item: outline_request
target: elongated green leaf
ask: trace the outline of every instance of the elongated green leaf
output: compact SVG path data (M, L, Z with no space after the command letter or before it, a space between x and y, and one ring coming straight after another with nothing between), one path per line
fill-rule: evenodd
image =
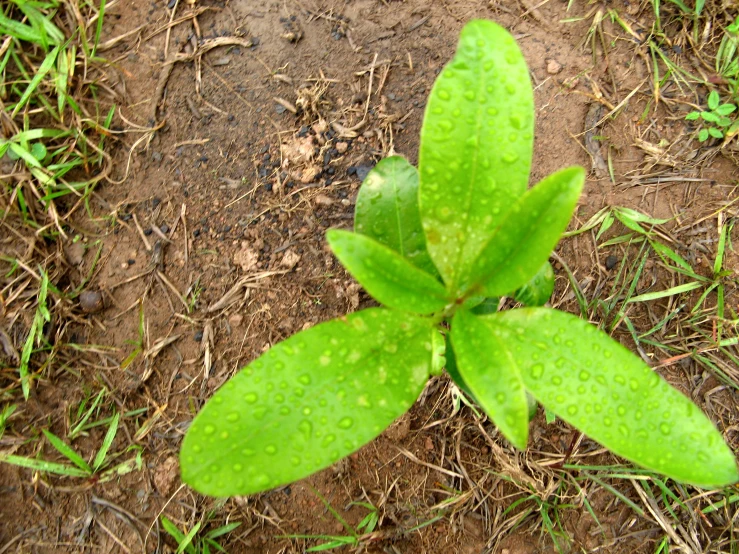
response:
M433 88L428 101L422 130L419 157L420 182L419 205L428 250L446 284L454 290L513 203L524 193L528 184L533 142L533 95L526 64L514 39L505 29L489 21L475 20L463 28L455 57L442 71Z
M617 454L636 463L681 481L704 487L724 486L737 481L739 477L734 457L711 422L690 400L671 386L623 346L586 322L572 315L544 308L525 308L483 317L503 346L518 362L526 388L547 408Z
M457 365L455 353L451 344L449 335L446 335L446 341L445 358L446 362L445 367L450 377L459 388L469 396L474 399L474 395L460 373Z
M571 217L584 183L584 170L579 167L572 167L552 174L526 193L514 206L474 263L470 273L469 281L464 288L490 296L499 296L511 293L532 279L544 263L559 240Z
M547 260L531 279L514 293L515 300L529 307L537 307L542 306L548 302L554 290L554 272L551 265Z
M398 253L366 236L346 231L332 229L327 232L326 237L333 252L346 268L373 297L386 306L421 314L428 314L442 310L450 302L446 289L435 278L416 267Z
M73 477L89 477L90 473L85 470L63 464L19 456L0 453L0 461L21 467L23 467L38 471Z
M56 62L56 58L59 53L61 46L56 46L45 58L39 67L36 73L12 111L11 117L15 117L19 111L23 108L46 75L52 68Z
M354 229L357 233L368 236L399 253L417 267L435 276L437 271L427 251L425 237L421 223L418 205L418 171L404 158L397 155L381 160L368 174L361 186L356 200Z
M93 471L84 459L68 445L58 437L49 431L47 430L42 430L44 434L52 445L64 456L81 469L89 474L93 474Z
M456 313L452 322L451 339L459 372L477 401L511 443L519 449L525 449L528 438L529 409L518 361L504 345L501 338L491 331L484 317L476 316L465 310L461 310Z
M102 467L106 460L107 454L117 433L118 425L120 417L120 413L116 413L113 417L100 449L97 454L93 462L93 469L96 471Z
M431 320L392 310L373 308L315 326L276 345L233 377L212 397L193 422L184 440L180 457L182 479L198 491L215 496L246 495L269 489L308 476L356 450L374 438L410 407L422 390L431 370L433 325Z

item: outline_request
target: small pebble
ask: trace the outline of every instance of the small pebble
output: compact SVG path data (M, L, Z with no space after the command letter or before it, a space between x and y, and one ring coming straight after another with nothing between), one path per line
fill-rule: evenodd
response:
M83 312L88 313L96 313L100 311L104 308L104 302L102 294L98 291L83 291L79 297L80 306Z
M169 232L170 229L167 224L164 224L160 226L160 228L161 232L165 234Z
M547 62L546 69L547 73L551 75L556 75L562 71L562 65L554 59L549 59L545 61Z
M195 332L194 337L193 337L196 342L201 342L203 338L203 331L200 330Z
M364 181L365 178L372 168L372 167L364 165L356 167L356 174L358 179L362 181Z
M614 255L610 255L606 258L605 265L607 270L611 270L616 266L618 262L618 258Z

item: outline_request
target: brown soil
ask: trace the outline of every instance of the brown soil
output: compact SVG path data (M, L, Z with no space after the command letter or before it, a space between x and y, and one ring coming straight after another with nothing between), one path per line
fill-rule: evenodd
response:
M286 538L282 535L345 535L345 529L321 502L315 488L352 526L368 513L352 502L370 502L379 508L380 524L358 547L372 553L532 553L556 551L552 537L544 531L544 518L561 518L560 548L574 552L654 552L666 532L603 488L580 480L590 505L587 510L574 482L552 467L580 436L562 423L546 424L541 412L534 421L529 452L513 452L493 427L466 407L453 413L453 392L446 377L434 378L415 407L377 440L335 466L294 485L253 497L214 502L180 485L176 456L187 425L203 402L232 374L268 347L307 326L350 312L371 302L333 258L323 241L326 228L351 226L354 200L363 174L392 150L416 162L424 105L435 76L452 55L462 23L474 17L492 18L512 30L525 54L536 88L537 126L533 181L571 163L593 168L578 214L580 224L605 205L629 206L659 218L681 213L681 221L699 221L732 194L733 162L720 157L696 170L665 165L678 137L687 144L683 118L661 106L661 118L640 119L652 96L644 63L631 44L615 39L616 27L606 26L607 40L614 40L607 63L580 44L591 20L560 24L561 19L585 16L591 7L552 1L532 10L513 2L382 0L267 2L180 2L172 24L165 3L134 0L113 5L106 14L105 38L127 37L104 55L114 62L121 127L128 129L116 151L119 183L99 187L92 203L99 225L80 218L75 229L86 248L65 244L73 283L90 270L99 244L103 251L89 289L103 292L104 309L87 313L75 307L80 323L67 331L68 343L111 346L79 352L72 365L35 384L31 400L21 408L1 441L23 455L35 454L13 438L39 435L42 427L65 437L80 400L104 386L111 392L99 418L144 408L145 412L123 418L111 451L127 460L129 444L140 448L144 467L106 483L46 476L7 465L0 466L0 547L9 552L169 552L177 548L158 523L161 513L188 530L210 512L204 530L238 520L242 525L220 541L230 553L299 553L317 541ZM623 248L595 251L591 235L567 239L557 250L584 286L612 278L604 266L607 255L623 256ZM617 462L587 438L577 443L571 458L593 465ZM87 460L93 457L107 429L102 425L72 443ZM578 311L560 264L554 303L570 311ZM616 119L600 121L609 111L594 99L601 93L617 103L641 85ZM664 371L667 378L692 390L696 368L672 366ZM631 14L635 26L647 27L651 8L623 5L618 10ZM611 486L639 501L629 480L615 480ZM616 183L611 183L606 164L610 157ZM43 456L61 461L47 444ZM727 412L723 424L736 423L736 415ZM125 363L139 344L144 351ZM205 44L216 46L200 56Z

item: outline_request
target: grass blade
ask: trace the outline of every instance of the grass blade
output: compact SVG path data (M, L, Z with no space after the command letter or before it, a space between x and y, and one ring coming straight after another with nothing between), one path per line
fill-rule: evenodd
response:
M116 413L114 416L109 428L107 432L102 445L93 462L93 468L95 472L103 465L110 447L116 435L120 417L120 413Z
M92 474L92 470L85 460L68 445L58 437L46 429L42 431L52 445L63 455L78 467L86 472L86 476Z

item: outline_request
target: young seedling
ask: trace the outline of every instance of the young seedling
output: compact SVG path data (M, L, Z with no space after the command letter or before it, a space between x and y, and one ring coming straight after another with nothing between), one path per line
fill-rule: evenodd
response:
M93 461L89 463L70 446L60 438L44 428L43 433L50 444L72 464L52 462L38 458L32 458L4 453L0 453L0 462L3 462L45 473L50 473L62 476L87 478L90 482L106 482L119 476L141 469L142 463L140 447L132 447L127 450L136 450L134 457L111 466L114 459L120 455L109 456L109 450L116 436L120 418L120 414L115 414L112 418L102 444Z
M710 137L720 139L724 138L725 134L731 136L739 130L739 121L733 120L728 116L737 110L736 104L728 103L721 103L719 93L714 90L709 93L707 102L709 110L693 111L687 114L685 119L692 121L702 119L705 123L698 133L698 140L703 143Z
M577 166L561 170L527 190L532 155L534 120L533 94L527 67L512 35L491 21L473 21L463 29L455 58L443 69L429 97L422 129L418 171L400 156L383 159L365 179L357 199L355 231L329 230L327 240L340 261L383 307L367 309L317 325L277 344L229 380L202 409L187 432L180 455L183 480L202 493L219 496L252 494L295 481L326 467L372 440L413 404L430 376L439 374L444 366L457 368L453 376L462 390L468 390L511 444L523 450L528 442L529 395L557 416L625 458L673 478L704 487L724 486L739 479L734 456L708 418L692 403L619 343L578 317L542 306L552 292L549 256L569 222L584 183L585 172ZM531 307L495 312L501 296L516 296Z
M165 516L162 515L160 520L163 528L177 543L178 546L175 554L209 554L217 552L227 552L216 540L234 530L240 526L242 522L233 522L214 529L200 536L199 532L203 524L202 520L192 527L187 533L183 533L174 523Z

